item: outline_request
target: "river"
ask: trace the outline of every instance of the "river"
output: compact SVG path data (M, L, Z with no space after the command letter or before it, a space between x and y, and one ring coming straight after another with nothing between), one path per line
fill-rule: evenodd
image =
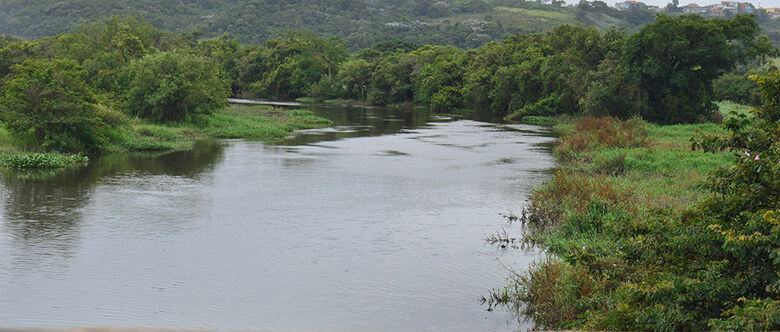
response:
M2 176L0 186L0 328L107 326L117 327L234 330L401 331L504 331L527 327L504 308L488 312L478 299L492 288L503 285L509 273L501 264L521 270L538 257L534 252L502 251L485 243L485 237L505 228L517 234L519 225L508 226L500 213L519 213L529 192L547 178L555 162L548 152L552 140L548 128L433 116L418 112L320 106L311 110L336 122L333 127L299 132L296 136L273 145L251 140L200 141L194 150L155 157L108 156L94 160L87 166L48 176Z

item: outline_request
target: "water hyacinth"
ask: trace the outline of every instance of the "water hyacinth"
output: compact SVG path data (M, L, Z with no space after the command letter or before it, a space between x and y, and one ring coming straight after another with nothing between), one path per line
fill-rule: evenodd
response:
M24 169L27 168L35 168L39 169L48 168L60 168L79 163L84 163L88 162L88 158L86 156L78 155L66 155L54 153L26 153L24 154L0 155L0 167Z

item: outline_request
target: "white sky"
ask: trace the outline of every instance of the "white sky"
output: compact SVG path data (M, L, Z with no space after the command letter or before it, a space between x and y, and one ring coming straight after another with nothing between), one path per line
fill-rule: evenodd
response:
M751 2L754 6L759 7L768 8L773 8L775 7L780 8L780 0L735 0L741 2ZM696 3L702 6L711 4L720 3L722 0L679 0L679 5L682 6L691 3ZM671 0L636 0L643 2L647 4L657 5L662 7L671 2ZM613 6L614 6L615 2L621 2L624 0L601 0L603 1ZM567 0L567 4L577 3L578 1Z

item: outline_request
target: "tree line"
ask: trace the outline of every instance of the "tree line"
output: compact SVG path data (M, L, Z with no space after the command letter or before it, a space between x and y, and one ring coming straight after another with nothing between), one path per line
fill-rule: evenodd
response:
M340 98L375 104L413 103L441 113L461 108L486 111L512 120L525 116L551 116L565 114L607 115L624 118L639 116L658 123L686 123L707 120L713 113L713 81L739 64L765 61L775 51L767 39L758 37L759 29L753 16L739 16L732 19L705 19L695 14L675 17L659 16L655 22L632 34L613 29L601 32L591 27L563 25L544 33L520 34L470 50L449 46L419 45L401 40L381 42L351 55L344 41L337 38L321 38L310 32L291 32L260 45L244 45L226 35L204 39L200 33L175 33L162 31L135 17L115 16L79 26L74 32L28 41L8 37L0 38L0 119L15 136L51 150L98 152L118 136L117 131L131 116L156 121L193 121L225 105L225 99L230 95L277 99L311 97L321 100Z
M525 116L551 116L565 114L605 115L626 118L637 116L659 123L690 123L709 119L715 109L713 81L738 68L759 67L777 52L765 36L759 36L760 29L752 16L739 16L732 19L706 19L697 15L683 15L676 17L663 16L633 34L613 29L601 32L591 27L563 25L544 33L516 35L500 42L492 42L475 49L465 50L450 46L415 45L404 41L383 42L350 55L340 39L321 39L309 33L295 32L268 41L265 45L243 46L226 36L201 42L200 46L220 50L221 67L228 71L234 94L260 98L286 99L308 96L321 100L341 98L379 105L409 102L428 107L434 111L448 111L459 108L488 111L497 116L515 119Z

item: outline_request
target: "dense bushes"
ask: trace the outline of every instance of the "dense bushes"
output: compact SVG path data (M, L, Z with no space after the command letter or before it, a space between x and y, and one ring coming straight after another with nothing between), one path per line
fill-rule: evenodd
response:
M204 58L181 52L162 52L148 55L131 63L127 68L128 82L124 105L128 111L137 116L155 121L179 121L188 120L201 115L206 115L216 109L226 106L230 91L226 81L219 77L219 71L213 63Z
M112 111L104 106L98 105L94 91L86 83L87 74L76 62L69 60L29 60L13 67L13 75L4 83L0 100L0 117L10 131L30 144L39 146L48 151L91 152L99 151L108 144L110 127L103 119L112 117Z
M263 98L292 98L312 96L320 100L339 98L360 99L373 104L387 104L413 102L437 111L465 108L488 111L495 115L513 120L528 116L544 116L583 113L595 116L613 116L625 119L638 115L655 122L666 123L695 122L710 119L714 107L712 81L750 56L763 56L772 52L761 47L755 42L758 29L753 17L743 16L732 19L704 19L697 15L684 15L677 17L663 17L630 36L614 29L601 33L594 28L562 25L546 33L514 36L499 43L489 43L467 52L453 47L425 46L415 49L409 43L397 42L382 43L349 57L343 44L333 39L321 39L311 34L295 33L269 41L264 47L251 47L238 52L236 63L241 65L234 91Z
M726 71L731 70L744 55L745 50L734 47L733 41L738 42L742 45L752 46L759 28L752 16L739 16L731 20L719 19L706 19L699 15L682 15L676 18L661 16L652 24L646 26L628 39L624 57L626 62L646 97L648 106L642 114L643 118L655 122L670 124L698 122L709 118L715 107L712 101L712 82Z

